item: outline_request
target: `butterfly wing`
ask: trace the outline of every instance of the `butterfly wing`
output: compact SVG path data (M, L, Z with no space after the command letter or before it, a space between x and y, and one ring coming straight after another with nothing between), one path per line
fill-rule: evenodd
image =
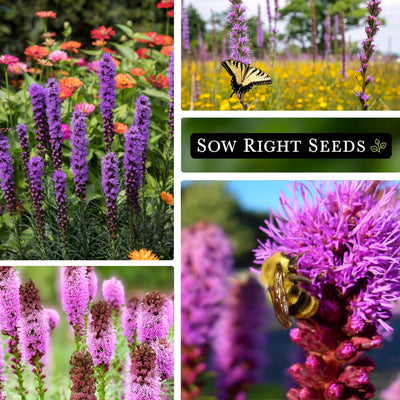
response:
M231 77L231 85L234 93L236 93L241 96L250 90L255 85L262 85L271 84L272 80L270 76L263 71L259 69L254 67L250 67L242 62L235 60L226 60L222 62L222 65L226 70Z
M283 327L287 329L291 327L291 320L289 312L289 308L283 281L283 273L282 269L280 265L278 265L275 272L274 277L274 281L272 285L268 287L275 314L277 318Z

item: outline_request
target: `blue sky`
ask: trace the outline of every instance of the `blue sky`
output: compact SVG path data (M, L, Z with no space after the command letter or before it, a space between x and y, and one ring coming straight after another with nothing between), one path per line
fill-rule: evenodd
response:
M383 0L381 5L382 11L381 16L385 19L386 23L377 34L375 38L375 42L378 49L384 53L388 53L389 49L393 53L400 54L400 42L398 39L400 36L400 0ZM211 9L215 12L222 12L227 10L230 4L228 0L185 0L185 6L192 5L196 8L204 20L209 20L211 15ZM263 0L256 1L252 0L245 0L244 3L246 7L248 17L256 16L258 4L261 4L261 13L265 26L267 21L265 1ZM365 39L365 34L364 27L360 27L347 31L347 40L358 41ZM280 7L283 7L287 1L279 0L278 3ZM273 4L272 0L269 1ZM368 2L365 0L365 4Z

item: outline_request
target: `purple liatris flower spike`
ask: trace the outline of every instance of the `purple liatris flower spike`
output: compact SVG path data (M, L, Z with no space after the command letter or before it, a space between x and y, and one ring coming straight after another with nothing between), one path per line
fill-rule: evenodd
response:
M53 176L54 186L57 208L57 215L59 230L63 246L66 246L68 241L68 237L67 233L68 229L67 218L67 210L66 206L67 202L66 189L66 179L67 175L60 169L54 172Z
M265 367L267 363L266 356L267 352L266 331L269 312L264 290L255 277L245 277L234 280L232 286L220 318L217 322L215 328L215 338L212 344L214 349L213 356L213 361L218 374L217 383L219 390L219 398L239 399L246 398L246 388L251 384L259 383L263 380Z
M166 338L168 335L169 326L168 325L168 319L167 300L166 295L158 291L154 291L146 294L139 305L137 324L137 329L138 339L143 342L149 342L158 338Z
M48 125L51 145L52 153L52 158L54 169L61 169L62 165L62 145L63 137L61 127L61 108L60 87L58 82L54 78L50 78L46 86L46 110L48 121Z
M257 27L257 42L258 50L261 57L264 39L263 26L262 28L261 12L260 5L258 5Z
M34 156L29 163L29 173L32 199L34 210L35 221L37 233L39 240L43 242L45 239L45 224L43 206L42 202L43 200L43 187L42 183L41 178L43 174L44 165L42 160L38 157Z
M19 124L21 125L17 125L17 131L22 151L21 154L22 167L25 177L27 180L29 186L29 167L28 167L30 159L30 152L29 148L28 143L27 129L25 124Z
M229 41L230 57L235 60L243 62L245 64L250 64L250 40L248 36L247 29L247 23L245 15L245 7L242 0L228 0L231 4L231 8L228 17L228 22L231 29L229 36Z
M105 370L108 370L112 356L113 355L116 343L116 335L113 329L111 314L111 309L107 302L101 300L95 303L94 303L90 311L88 322L87 345L90 353L93 359L94 366L103 366Z
M39 156L45 163L47 151L51 158L50 142L49 129L46 108L46 89L39 84L34 83L29 86L29 91L31 98L32 107L33 111L33 118L35 122L35 138L38 142L37 147Z
M102 113L104 138L106 153L109 152L112 141L113 143L114 137L113 110L115 105L116 89L116 84L115 80L116 72L116 66L110 54L104 53L102 59L99 64L98 72L97 72L99 79L99 87L100 85L99 94L101 99L100 108Z
M76 194L81 201L86 200L86 187L89 176L89 169L87 161L88 153L87 147L88 143L86 135L86 117L81 111L74 111L72 119L72 129L71 144L72 148L71 153L71 166L73 173Z
M16 202L15 191L14 177L13 160L11 155L9 151L9 142L7 137L0 133L0 186L5 198L7 207L10 212L15 212L17 204Z
M108 227L111 239L114 240L117 238L117 199L119 191L119 181L118 183L119 174L118 161L114 153L109 153L103 157L102 164L102 185L105 197L106 197L107 213L107 217Z
M183 4L182 5L182 46L186 54L191 54L190 43L189 26L188 15L187 11Z
M58 326L60 318L60 316L57 310L50 308L46 308L44 309L48 324L50 331L52 331Z
M72 355L70 361L71 368L70 371L70 378L72 383L70 400L96 400L96 379L94 376L94 367L92 358L89 352L85 351L75 351Z
M0 269L0 329L3 334L14 337L17 333L17 329L20 318L20 303L19 294L20 280L18 272L15 271L13 267L7 266L1 266Z
M325 23L325 32L324 36L325 48L325 57L327 60L331 51L331 17L329 14L326 16Z
M86 266L87 272L88 285L89 295L89 301L93 301L96 296L97 291L98 281L97 276L94 270L94 267L88 266L87 268Z
M170 54L170 58L168 66L168 74L167 72L169 88L168 93L170 97L171 100L169 104L168 117L168 127L169 131L168 131L170 138L173 138L174 132L174 49L172 49Z
M74 329L75 335L82 336L85 325L85 316L88 312L89 298L89 287L87 275L87 267L75 266L65 266L61 268L60 281L61 301L63 309L66 314L68 322Z
M219 226L205 222L200 222L193 226L182 230L181 258L182 262L181 280L182 284L181 315L182 345L182 391L187 399L197 398L201 391L198 376L205 368L204 361L207 355L207 349L211 342L215 323L221 313L223 302L228 292L228 278L232 271L233 263L233 249L227 237Z
M311 320L304 319L298 322L297 327L290 332L291 340L306 350L306 362L293 364L288 370L300 387L290 389L287 395L289 400L310 398L317 399L368 399L374 396L374 387L369 381L369 374L375 367L372 360L363 356L366 351L380 347L383 342L377 328L391 330L388 321L394 306L400 299L400 204L396 186L374 182L346 182L325 182L309 185L298 183L292 184L292 198L281 196L280 203L282 212L273 214L262 229L269 239L255 250L256 262L260 264L273 253L277 251L300 256L297 263L299 275L312 279L306 290L319 301L319 309Z
M120 310L125 301L125 291L122 282L114 277L104 281L102 285L102 292L104 300L108 303L111 309L115 311L118 316L119 314Z
M151 345L156 354L156 366L158 374L162 380L167 379L173 379L174 363L174 352L173 343L164 338L160 338L155 340L151 342Z
M139 299L136 297L132 297L128 299L122 311L121 320L123 334L126 338L130 346L134 345L136 340L137 318L138 309L139 303Z
M46 316L41 304L39 292L32 281L33 280L28 280L25 284L21 285L20 289L21 321L19 327L19 334L22 353L25 361L35 368L41 363L41 358L44 356L49 333L48 330L48 325L46 320Z
M125 386L125 400L134 400L138 399L155 400L160 399L161 389L161 383L156 368L156 354L149 344L143 343L136 346L133 352L130 370L127 377L127 383Z

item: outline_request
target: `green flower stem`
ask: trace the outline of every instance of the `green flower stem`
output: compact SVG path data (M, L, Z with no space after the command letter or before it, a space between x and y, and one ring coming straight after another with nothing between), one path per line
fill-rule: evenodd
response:
M24 386L23 373L23 369L20 362L22 356L21 355L18 349L18 339L15 335L15 337L9 337L9 346L12 357L10 361L11 367L17 379L18 386L16 388L21 400L26 400L26 395L27 391Z
M35 367L36 369L34 373L35 373L37 380L37 384L38 384L37 388L37 392L40 400L44 400L44 395L46 390L44 387L44 383L43 378L46 376L42 374L43 366L43 365L40 361L39 357L36 358Z
M98 365L100 366L95 367L97 379L97 389L98 395L96 396L98 400L104 400L106 399L105 394L105 377L106 373L105 369L103 365Z
M12 231L16 241L17 247L18 259L24 259L20 232L19 218L17 216L15 211L14 211L10 213L10 214L12 222Z

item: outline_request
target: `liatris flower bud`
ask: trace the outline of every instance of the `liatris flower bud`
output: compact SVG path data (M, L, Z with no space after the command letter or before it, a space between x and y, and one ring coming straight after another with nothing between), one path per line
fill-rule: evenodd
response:
M214 325L221 313L223 302L228 292L228 278L231 273L233 264L233 250L229 241L220 227L204 222L199 222L195 226L183 229L181 250L182 268L181 276L182 284L181 317L182 343L182 398L189 399L197 398L201 391L199 387L201 385L198 378L205 368L204 361L214 330Z
M50 331L52 331L58 326L60 318L60 316L57 310L49 308L46 308L44 309L48 324Z
M13 267L7 266L0 266L0 328L2 333L9 336L16 336L20 317L20 303L19 294L20 280L18 272L15 271Z
M118 183L119 174L118 161L114 153L109 153L103 157L102 164L102 185L104 193L106 198L107 212L107 219L110 236L113 241L117 238L117 198L119 191L119 181Z
M229 38L229 42L230 56L232 59L240 61L246 64L250 64L250 40L247 33L247 24L245 14L245 7L242 0L229 0L231 4L231 8L228 17L228 22L231 28Z
M48 325L46 322L46 316L41 304L39 292L30 278L25 284L21 285L20 290L21 317L19 329L19 334L22 352L25 361L35 368L41 363L40 360L44 356L48 339Z
M146 294L140 304L138 309L137 328L138 339L143 342L150 342L158 338L167 338L169 328L168 324L167 301L166 295L158 291L154 291Z
M94 366L103 366L104 370L107 371L109 367L111 358L115 349L116 339L116 335L113 329L111 314L111 308L106 302L101 300L93 304L93 305L90 311L88 322L87 345L93 360Z
M45 224L42 200L43 200L43 188L41 178L43 174L44 165L42 161L39 157L34 156L29 163L29 172L31 191L32 201L34 209L35 223L38 237L41 242L45 242Z
M125 301L125 293L124 288L122 282L114 277L104 281L102 285L102 291L104 300L108 303L112 310L116 311L116 315L119 315L120 310Z
M302 183L295 183L292 189L293 195L291 199L281 196L280 203L284 214L274 214L262 230L270 238L255 251L257 263L262 263L268 256L277 251L299 255L298 273L311 279L313 283L306 290L319 299L320 307L311 320L300 320L290 334L291 339L309 353L305 364L297 363L289 371L301 388L291 388L287 395L288 399L371 399L374 395L374 387L369 381L369 373L375 368L374 364L368 357L364 357L365 351L381 347L383 337L377 332L379 327L387 330L391 329L387 322L391 316L391 310L400 299L400 205L397 188L389 184L379 185L375 182L327 182L316 185L313 189ZM328 318L327 309L334 310Z
M267 352L266 345L266 327L269 313L264 290L255 277L248 277L236 279L233 283L220 318L217 322L215 328L215 338L212 344L213 348L213 363L218 374L217 381L219 392L218 398L225 399L235 399L246 398L246 390L249 385L261 382L264 377L264 370L267 363L266 356Z
M52 158L54 169L61 169L62 165L62 142L63 138L61 128L61 108L60 87L58 82L54 78L50 78L46 86L46 110L48 121L48 125L51 145L52 151Z
M184 50L183 54L186 53L186 55L191 53L190 44L189 27L188 14L186 9L182 3L182 46Z
M89 298L89 302L93 301L96 296L98 282L96 274L93 267L88 266L87 268L86 266L87 272L88 286Z
M60 234L63 246L67 246L68 238L67 232L68 228L67 219L67 210L66 205L67 201L66 190L66 179L67 175L60 169L55 171L53 176L54 186L57 208L57 216Z
M88 141L86 137L86 117L81 111L74 111L72 119L72 129L71 144L72 148L71 153L71 167L73 172L76 194L81 201L85 201L86 197L86 187L89 176L89 169L87 161L88 152L87 149Z
M136 340L137 318L138 309L139 303L139 299L136 297L131 297L126 303L122 311L121 319L122 329L123 333L127 340L129 345L132 346L134 345Z
M9 212L15 212L16 208L15 186L14 181L14 177L13 160L11 155L9 152L9 142L7 137L0 133L0 178L1 182L0 186L6 200L6 204Z
M39 84L34 83L29 86L29 91L31 98L32 107L33 111L33 118L35 122L35 138L38 142L37 147L39 155L43 162L45 163L46 159L46 155L47 151L51 158L50 143L49 128L48 124L46 108L46 89Z
M85 351L75 351L72 355L70 361L71 368L70 373L70 378L72 383L71 392L71 400L96 400L96 390L93 361L89 352Z
M160 399L161 385L156 368L156 354L149 344L144 343L135 347L134 352L133 350L131 365L125 389L125 400L134 400L138 399L155 400Z
M151 345L156 354L156 366L158 377L159 375L162 380L167 379L172 379L174 370L174 352L173 343L164 338L160 338L152 342Z
M60 281L61 301L63 309L66 314L68 322L73 327L76 336L82 336L85 325L85 316L88 312L89 296L89 287L87 275L87 267L71 266L61 267Z
M114 139L113 109L115 105L116 87L115 77L116 75L116 67L110 54L104 53L102 59L99 64L98 73L100 87L99 94L101 99L100 108L102 113L105 148L107 154Z
M22 151L21 155L22 167L25 177L26 178L28 182L28 187L29 185L29 167L28 167L30 159L30 152L29 148L28 143L27 129L25 124L19 124L21 125L17 125L17 131L20 142L20 144Z

